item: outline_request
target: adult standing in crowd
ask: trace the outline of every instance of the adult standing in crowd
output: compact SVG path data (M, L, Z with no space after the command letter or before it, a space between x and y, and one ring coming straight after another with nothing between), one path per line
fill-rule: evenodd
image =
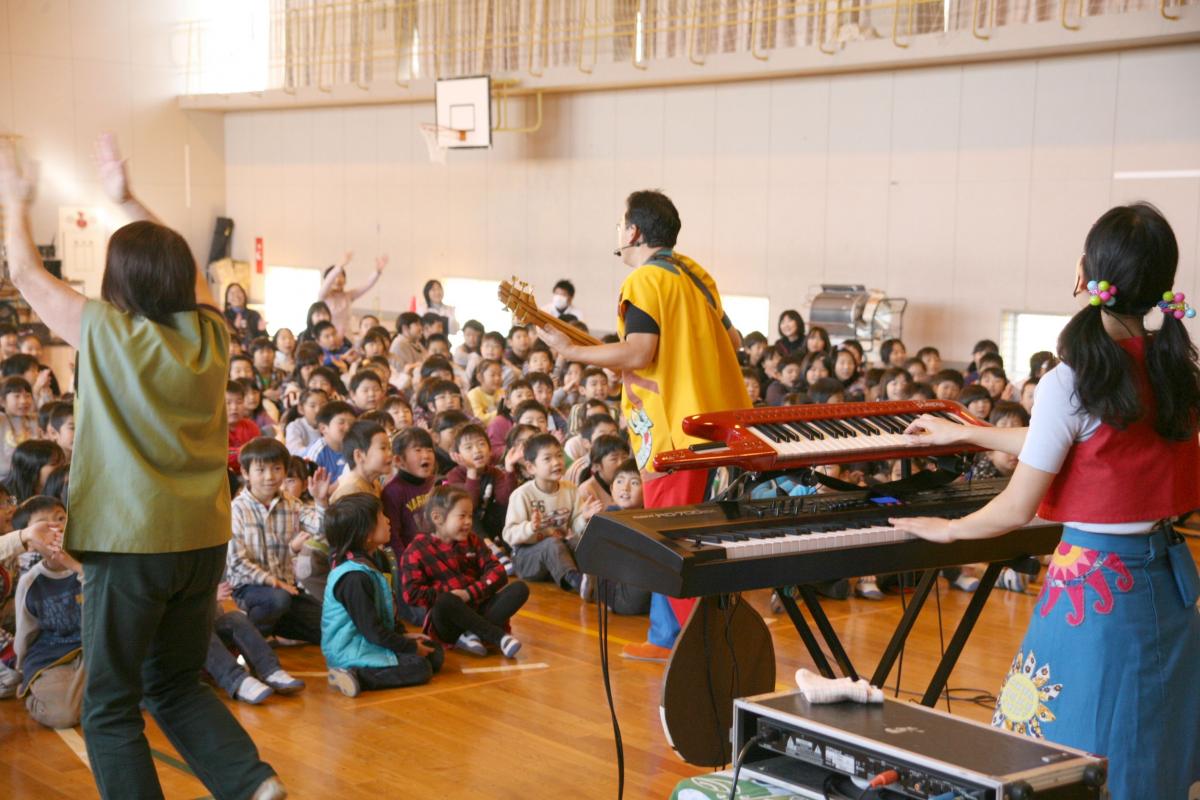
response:
M227 425L224 402L229 342L227 327L183 237L163 225L131 194L123 161L111 136L104 136L96 149L104 192L136 221L116 230L109 243L100 301L89 300L45 270L33 241L29 213L35 184L18 160L12 141L0 142L0 195L12 281L40 318L63 340L78 348L76 424L65 547L83 564L82 645L87 676L82 720L90 767L103 799L162 798L139 704L143 704L214 797L270 800L287 796L271 767L261 760L251 739L200 676L210 638L231 527L229 487L226 471Z
M366 283L356 289L346 290L346 269L353 257L353 252L347 251L338 262L327 268L323 274L323 281L319 291L318 300L323 301L329 309L330 317L340 340L349 340L351 309L354 302L367 293L378 281L388 262L387 254L376 257L374 272Z
M570 280L561 279L554 285L552 297L550 302L542 306L541 310L560 319L570 317L582 321L580 313L573 303L576 292L574 284Z
M236 332L238 339L245 343L260 335L264 334L266 330L266 323L258 312L248 307L248 298L244 287L237 283L230 283L226 288L224 300L224 316Z
M456 318L454 307L444 304L444 289L439 280L431 279L424 285L422 294L425 303L419 314L433 313L443 318L445 325L444 333L449 336L459 332L459 324Z

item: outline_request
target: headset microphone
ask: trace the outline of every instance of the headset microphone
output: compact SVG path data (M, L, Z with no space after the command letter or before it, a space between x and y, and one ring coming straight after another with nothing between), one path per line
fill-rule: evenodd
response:
M640 245L640 243L637 242L621 246L611 252L615 256L621 256L624 250L629 248L636 247Z

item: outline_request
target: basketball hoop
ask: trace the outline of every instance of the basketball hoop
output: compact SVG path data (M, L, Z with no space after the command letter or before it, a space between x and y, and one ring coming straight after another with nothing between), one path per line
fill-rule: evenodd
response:
M423 136L431 163L445 164L447 152L453 142L465 142L469 131L438 125L434 123L420 123L419 128Z

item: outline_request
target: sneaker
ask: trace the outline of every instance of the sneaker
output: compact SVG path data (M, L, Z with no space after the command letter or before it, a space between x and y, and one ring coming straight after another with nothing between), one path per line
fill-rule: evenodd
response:
M455 644L455 647L477 656L487 656L487 648L476 634L467 632L459 636Z
M0 699L9 699L16 696L20 682L20 673L10 668L4 664L0 662Z
M235 693L235 698L252 705L258 705L267 699L275 691L270 687L252 676L247 676L238 687Z
M278 777L273 776L261 784L252 796L251 800L285 800L288 794L286 789Z
M595 598L595 581L592 575L587 574L583 574L580 582L579 593L581 598L586 602L594 602Z
M1006 566L1001 572L996 585L998 588L1017 593L1025 593L1029 577L1012 569Z
M576 570L572 570L565 575L564 580L564 590L576 593L581 591L583 580L583 574Z
M972 593L976 591L980 583L978 578L962 572L960 575L951 582L951 588L967 593Z
M856 584L855 589L855 594L860 597L871 600L880 600L884 599L884 594L879 588L874 576L867 576L859 579Z
M773 591L770 596L769 603L770 611L775 614L782 614L785 612L785 608L780 598L778 593Z
M303 680L295 678L282 669L278 669L269 675L264 679L266 684L274 690L282 695L287 695L296 693L304 689L306 684Z
M647 641L642 643L630 643L623 648L621 656L626 659L659 663L666 663L669 659L671 652L669 648L659 646Z
M510 557L504 553L497 556L498 562L503 566L507 575L511 577L511 576L515 575L515 567Z
M515 637L510 634L506 634L502 639L500 643L500 649L504 656L508 658L514 658L522 646L520 641Z
M336 689L346 696L352 698L358 696L361 690L358 680L352 671L344 669L330 669L328 675L328 682L330 686Z

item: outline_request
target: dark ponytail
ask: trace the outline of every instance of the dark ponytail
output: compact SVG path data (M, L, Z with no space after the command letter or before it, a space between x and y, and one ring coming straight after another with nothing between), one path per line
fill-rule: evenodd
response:
M1076 372L1076 392L1083 410L1106 423L1122 429L1141 418L1143 411L1131 370L1131 356L1104 331L1102 313L1111 313L1141 317L1150 311L1172 287L1178 263L1178 248L1173 230L1160 212L1148 203L1112 208L1095 223L1086 238L1083 265L1085 280L1108 281L1119 289L1114 306L1087 306L1070 320L1058 339L1059 356ZM1197 352L1181 320L1165 314L1161 331L1147 338L1146 368L1157 406L1154 429L1165 438L1181 441L1194 435L1200 400L1200 368L1196 365Z

